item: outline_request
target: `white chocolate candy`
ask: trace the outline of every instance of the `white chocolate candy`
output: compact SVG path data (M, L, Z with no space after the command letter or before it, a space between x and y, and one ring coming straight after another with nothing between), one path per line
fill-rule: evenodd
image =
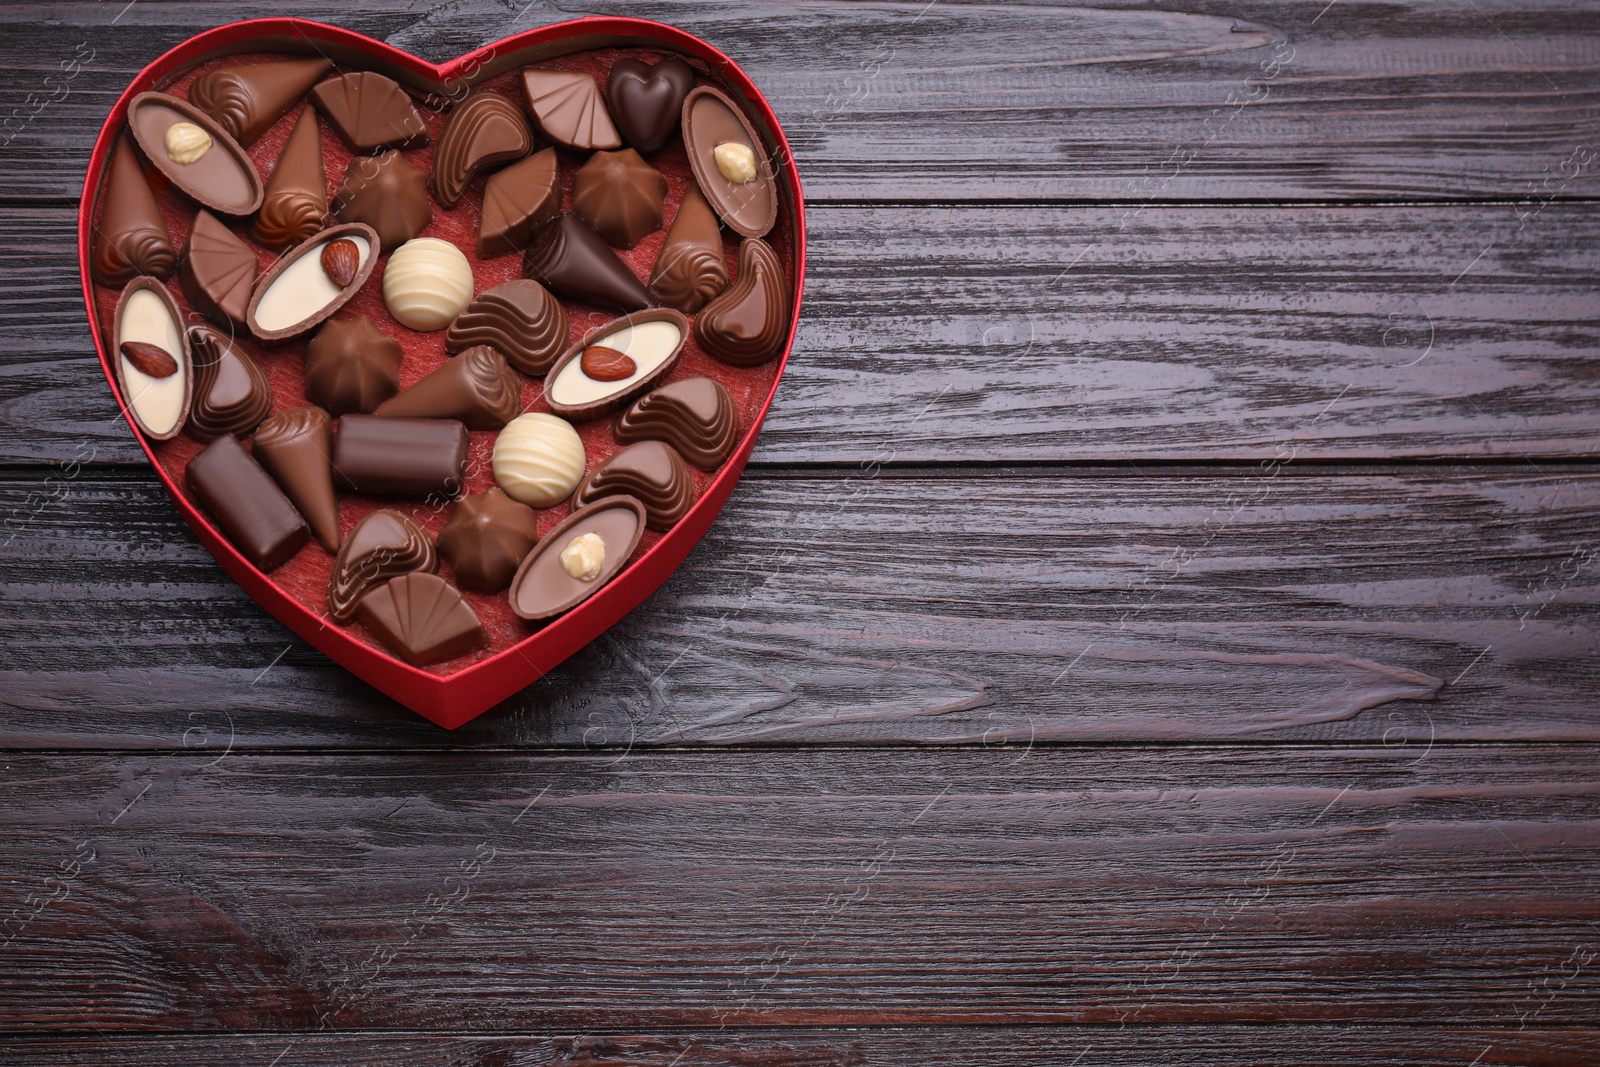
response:
M356 233L343 233L323 242L296 259L273 280L255 308L255 323L263 332L272 333L289 329L311 318L345 292L329 278L322 265L322 249L333 240L349 240L358 250L358 268L364 265L371 254L371 247L366 238Z
M183 341L169 306L157 293L148 289L140 289L130 295L123 310L118 345L130 341L154 345L173 356L178 368L176 372L163 378L150 377L138 371L125 356L119 355L127 402L140 423L153 435L164 435L173 430L184 413L186 368L183 356Z
M473 298L473 275L467 259L457 247L443 240L423 237L408 241L393 252L384 271L382 290L387 309L403 324L418 331L435 331L447 327Z
M580 581L591 582L598 577L606 559L606 548L604 540L594 532L585 532L572 538L562 550L559 559L563 569L569 576Z
M575 407L619 394L655 370L678 350L683 334L674 322L657 320L627 326L592 343L621 353L632 359L636 366L635 372L623 380L597 381L583 372L581 359L573 359L565 365L550 385L550 399L556 403Z
M553 506L571 495L584 473L586 457L581 439L570 423L556 416L543 413L528 413L519 416L502 429L494 445L492 467L496 482L505 493L517 501L538 508Z

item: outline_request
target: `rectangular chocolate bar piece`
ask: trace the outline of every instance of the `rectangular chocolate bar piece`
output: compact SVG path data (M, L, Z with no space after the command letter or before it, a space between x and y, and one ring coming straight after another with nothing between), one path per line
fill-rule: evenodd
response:
M381 417L353 414L340 417L334 449L333 465L337 483L350 490L370 494L452 498L463 491L468 461L468 434L464 424L456 420Z
M232 434L222 434L189 462L185 478L192 493L217 521L229 539L262 571L271 571L292 558L307 541L310 533L303 517L266 472Z

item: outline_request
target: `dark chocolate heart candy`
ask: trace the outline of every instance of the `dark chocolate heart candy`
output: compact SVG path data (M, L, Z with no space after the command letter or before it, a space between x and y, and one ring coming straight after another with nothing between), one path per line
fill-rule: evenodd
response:
M613 120L628 144L641 153L650 154L662 148L678 129L683 101L695 83L695 73L688 63L674 57L669 57L652 66L636 58L627 57L616 60L611 69L607 81L607 98Z

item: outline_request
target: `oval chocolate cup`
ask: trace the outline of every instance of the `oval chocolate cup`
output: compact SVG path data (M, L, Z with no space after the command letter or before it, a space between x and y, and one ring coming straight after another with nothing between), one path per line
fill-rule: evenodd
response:
M569 610L590 597L621 571L636 548L645 528L646 516L643 504L633 497L618 495L604 498L576 511L547 534L522 562L511 582L508 598L513 613L528 622L548 619ZM612 540L606 540L606 555L597 578L587 582L570 577L560 565L559 555L573 537L594 530L596 518L606 512L619 509L629 512L634 524L625 549L618 553ZM544 582L543 588L534 588L532 583Z
M147 275L130 280L120 296L114 313L110 359L114 366L122 405L142 433L155 442L171 439L185 427L192 401L194 372L188 339L177 303L163 284ZM124 340L156 345L176 360L178 371L166 378L154 378L140 372L120 352ZM156 429L169 414L173 420L169 428ZM159 305L137 295L142 293L151 295ZM164 322L160 316L163 310L168 318Z
M190 198L211 209L233 217L252 214L262 206L265 186L248 154L232 136L209 115L182 99L160 92L142 92L128 106L128 125L134 138L149 161ZM178 122L188 122L204 130L213 142L201 158L191 164L181 164L171 159L166 146L166 131Z
M651 388L669 373L681 355L689 334L689 320L681 313L671 308L654 308L625 315L593 329L578 342L567 349L551 368L544 381L544 398L552 411L572 421L584 421L615 412ZM593 379L582 372L581 361L584 351L591 346L600 345L624 330L656 322L670 322L679 332L678 340L670 353L653 366L616 381L604 382ZM596 394L583 399L557 399L557 383L570 364L575 380L585 384L585 393ZM618 349L638 363L638 359L624 349Z
M682 110L682 135L691 169L701 191L723 222L744 237L763 237L775 226L779 198L774 170L763 142L744 113L726 94L711 86L701 86L692 90L685 99ZM756 177L746 183L734 183L724 176L713 158L715 146L730 141L744 141L754 152L757 169Z
M344 223L323 230L278 259L258 280L247 309L246 320L252 334L266 343L281 342L308 332L326 321L356 294L371 276L381 252L381 243L375 230L363 223ZM274 325L282 320L274 303L268 307L269 318L266 324L261 323L260 314L263 303L275 284L307 257L312 257L314 261L298 268L291 282L310 290L310 299L325 296L325 302L301 318L280 326ZM342 238L359 238L367 242L368 249L349 285L329 296L332 284L322 269L320 257L322 246ZM285 300L292 294L283 294Z

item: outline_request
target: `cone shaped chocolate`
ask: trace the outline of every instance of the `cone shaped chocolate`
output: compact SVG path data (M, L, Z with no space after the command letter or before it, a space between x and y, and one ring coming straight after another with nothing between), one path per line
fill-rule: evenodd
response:
M320 138L315 110L309 107L303 110L288 139L266 186L263 204L255 220L254 231L260 243L275 250L283 250L298 244L326 228L329 211L326 175L322 158Z
M727 288L728 276L719 223L716 215L696 185L691 183L672 223L654 266L649 286L650 294L662 304L691 315Z
M485 345L470 348L382 404L372 413L377 416L457 419L473 430L500 430L521 412L521 380L496 350Z
M525 259L526 273L560 296L585 303L626 312L644 310L653 306L653 301L632 271L592 228L571 211L561 213L541 227L534 237Z
M330 552L337 552L340 542L337 506L331 471L332 439L330 417L320 407L307 406L280 411L269 418L257 429L253 446L254 457L279 485L308 523L319 542Z
M309 92L313 85L332 69L332 63L325 59L305 59L220 68L198 78L190 88L189 101L212 117L246 148L253 144Z
M177 252L127 134L118 138L104 185L103 203L91 266L96 279L103 285L121 287L139 275L163 277L171 273L177 262Z

